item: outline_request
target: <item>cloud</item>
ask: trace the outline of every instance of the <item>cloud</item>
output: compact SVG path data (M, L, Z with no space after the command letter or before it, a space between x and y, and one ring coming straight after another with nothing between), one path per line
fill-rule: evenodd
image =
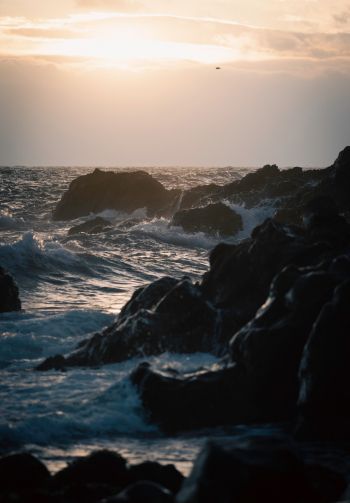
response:
M106 9L121 12L131 12L143 10L145 8L143 4L137 0L77 0L76 3L77 7L92 9L90 8L99 9Z
M59 29L37 28L11 28L5 32L13 35L17 35L21 37L38 38L58 38L56 39L65 38L63 39L70 38L74 38L78 36L77 33L70 30L64 29Z
M350 6L347 6L349 7L338 14L334 15L333 18L337 26L343 27L349 23L350 21Z

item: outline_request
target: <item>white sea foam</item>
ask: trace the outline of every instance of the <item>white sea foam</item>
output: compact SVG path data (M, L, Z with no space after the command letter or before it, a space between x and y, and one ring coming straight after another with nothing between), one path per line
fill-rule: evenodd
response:
M243 205L235 204L228 201L224 201L224 203L236 212L241 215L243 223L243 230L238 233L235 237L235 240L239 241L249 237L254 228L264 222L268 218L272 217L274 213L275 209L273 205L263 205L251 208L248 208Z

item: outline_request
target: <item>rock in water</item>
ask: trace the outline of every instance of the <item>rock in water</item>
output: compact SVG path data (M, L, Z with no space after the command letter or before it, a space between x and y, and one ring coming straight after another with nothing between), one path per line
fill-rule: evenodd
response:
M180 226L187 232L203 232L214 235L225 236L233 236L243 229L242 219L241 216L224 204L219 202L220 203L211 204L205 207L178 211L174 216L171 225Z
M159 211L163 210L173 203L175 198L178 197L178 191L167 191L164 186L145 171L113 173L96 169L93 173L79 177L72 181L67 192L64 193L53 213L54 220L69 220L93 213L98 213L106 209L112 209L124 211L129 213L139 208L146 208L148 213L152 215Z
M102 217L97 217L87 221L81 224L75 226L69 229L68 234L69 236L77 234L82 232L92 234L96 234L101 232L106 228L110 227L110 222Z
M19 293L18 288L13 279L1 266L0 269L0 312L4 312L17 311L21 309L21 302L19 298Z

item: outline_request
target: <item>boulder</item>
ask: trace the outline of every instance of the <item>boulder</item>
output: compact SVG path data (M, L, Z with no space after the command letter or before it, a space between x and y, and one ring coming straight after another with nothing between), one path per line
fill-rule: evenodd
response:
M26 490L36 488L45 487L50 483L51 476L45 465L32 455L26 452L13 454L0 458L0 493L13 490Z
M66 467L56 473L52 480L55 487L62 487L75 485L98 484L102 484L120 488L125 487L129 481L126 461L120 454L107 450L96 451L87 456L75 460Z
M96 234L102 232L107 228L110 227L110 222L102 217L97 217L87 221L81 224L74 226L68 230L68 236L74 235L79 233L83 233Z
M245 376L238 365L223 365L205 369L201 368L196 372L189 374L180 374L172 369L160 372L155 370L147 363L142 363L131 373L131 381L138 388L146 413L146 417L167 433L173 434L180 431L190 430L249 422L249 412L250 408L249 397L245 394L244 381Z
M205 445L195 462L191 472L176 499L176 503L201 503L224 502L255 503L265 502L274 503L299 503L303 502L318 503L329 501L316 491L308 479L303 462L295 445L288 438L266 436L255 436L242 441L211 441Z
M106 172L96 169L93 173L81 176L72 181L67 192L63 194L53 213L54 220L69 220L94 213L98 213L106 209L113 209L130 213L139 208L146 208L149 215L153 215L157 212L165 209L173 204L174 200L178 196L178 192L166 190L161 183L144 171L130 172Z
M135 483L144 480L150 481L159 484L174 494L175 494L179 491L185 477L176 469L174 465L169 464L165 465L156 462L146 461L136 465L131 465L128 472L130 481L131 483Z
M242 220L240 215L221 202L213 204L204 207L178 211L174 216L170 225L176 226L180 226L187 232L203 232L214 235L225 236L233 236L243 229Z
M12 277L0 266L0 312L20 311L21 307L21 301L20 301L18 288Z

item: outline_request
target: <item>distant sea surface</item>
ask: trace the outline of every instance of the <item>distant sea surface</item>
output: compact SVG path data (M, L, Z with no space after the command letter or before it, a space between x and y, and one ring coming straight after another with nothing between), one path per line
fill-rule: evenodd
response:
M164 437L145 417L137 392L128 379L129 372L143 359L136 359L95 369L73 369L66 372L39 373L32 370L45 356L69 352L83 339L110 324L136 288L165 275L181 278L186 275L197 281L208 268L208 253L220 240L201 233L186 234L180 228L170 227L166 218L147 220L142 208L130 215L107 209L99 215L111 220L111 228L100 235L80 234L67 237L68 228L96 216L92 215L70 222L53 222L51 217L53 208L74 178L92 171L92 168L55 168L1 167L0 172L0 265L11 273L19 286L23 312L0 314L0 454L15 450L26 449L38 455L54 472L73 457L101 448L116 449L132 462L148 459L174 463L186 474L193 459L208 435L244 435L249 431L244 427L229 431L201 432L173 438ZM250 170L229 167L221 168L145 168L167 188L186 188L211 183L224 184L244 176ZM180 355L167 353L147 360L158 368L167 367L190 370L216 361L211 354ZM255 226L272 214L273 208L265 206L251 210L231 204L243 216L244 230L232 242L246 238ZM127 229L118 227L121 222L132 219L132 224Z

